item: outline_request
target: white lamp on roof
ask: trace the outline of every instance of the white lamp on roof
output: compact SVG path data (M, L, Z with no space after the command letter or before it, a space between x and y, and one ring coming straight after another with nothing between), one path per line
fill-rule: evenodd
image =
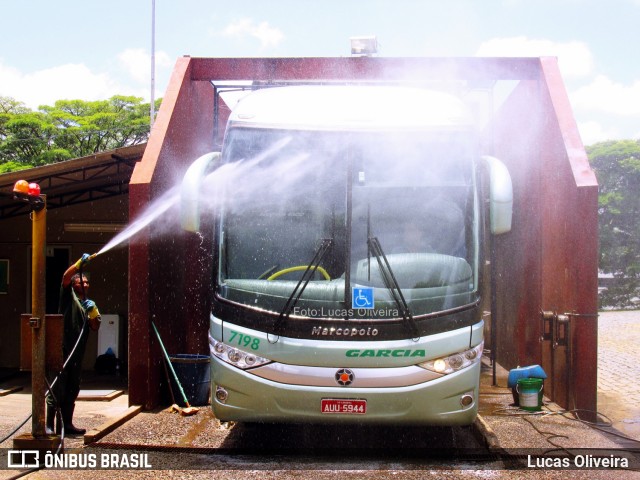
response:
M374 36L363 36L359 37L350 37L351 51L352 55L366 56L370 56L377 53L378 47L377 38Z

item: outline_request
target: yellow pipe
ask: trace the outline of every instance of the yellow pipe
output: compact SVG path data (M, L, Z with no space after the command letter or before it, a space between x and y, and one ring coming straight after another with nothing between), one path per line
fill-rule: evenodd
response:
M302 265L300 266L296 266L287 268L276 272L266 279L269 280L273 280L277 278L282 275L292 272L304 270L311 268L320 272L327 281L331 279L328 273L324 268L320 266L316 267L310 267L306 265Z

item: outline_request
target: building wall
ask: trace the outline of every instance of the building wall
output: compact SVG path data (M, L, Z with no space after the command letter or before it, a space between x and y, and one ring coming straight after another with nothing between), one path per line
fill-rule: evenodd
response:
M150 323L155 323L168 353L209 353L206 333L208 326L208 302L198 302L198 290L206 290L206 285L191 280L199 277L207 266L197 261L199 236L184 231L179 227L178 216L169 213L167 217L169 234L163 234L163 228L155 221L141 233L141 240L129 248L130 291L129 334L131 341L128 370L129 380L129 403L152 408L160 402L159 386L164 380L162 353ZM191 81L193 60L184 56L178 60L142 159L136 166L130 180L130 218L136 218L149 208L155 208L157 200L179 181L190 164L200 156L213 150L213 88L208 81Z
M18 368L20 364L20 315L31 311L31 258L32 224L27 214L0 220L0 259L9 259L9 285L7 294L0 294L0 368ZM71 222L85 222L128 223L128 195L121 195L104 199L47 211L47 252L49 256L55 250L69 251L69 264L75 261L84 253L96 253L113 237L114 233L66 232L63 224ZM128 251L125 245L97 257L85 270L90 280L90 298L94 299L102 314L119 314L121 321L120 331L126 333L126 322L128 311L128 271L127 267ZM84 362L85 369L93 368L97 350L97 332L91 332ZM48 267L47 274L48 289L57 298L61 274ZM126 338L120 338L121 358L126 358ZM46 313L58 313L50 308Z
M597 183L584 152L555 60L540 59L544 75L539 81L522 81L495 117L491 132L491 151L506 163L512 176L514 195L513 228L509 233L495 238L496 259L496 286L497 362L507 369L525 365L541 364L549 377L545 384L545 394L565 408L596 411L597 357ZM542 310L568 316L570 337L566 345L554 341L543 327ZM560 335L563 331L552 329Z

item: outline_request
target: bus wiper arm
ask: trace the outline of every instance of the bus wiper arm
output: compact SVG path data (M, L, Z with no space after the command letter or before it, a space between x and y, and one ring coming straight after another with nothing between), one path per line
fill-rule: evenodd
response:
M308 264L306 269L287 300L279 316L275 322L273 328L274 334L279 336L282 327L297 303L314 274L329 250L333 243L333 239L329 238L324 238L316 251L312 260Z
M377 237L370 235L367 242L369 251L374 255L378 263L381 276L385 285L400 311L403 319L414 339L418 339L420 337L417 326L410 309L407 303L397 280L392 270L388 260L382 249L381 245Z

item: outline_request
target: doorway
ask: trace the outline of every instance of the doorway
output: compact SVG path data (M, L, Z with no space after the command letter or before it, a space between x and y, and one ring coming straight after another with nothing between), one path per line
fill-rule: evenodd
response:
M45 273L45 313L50 314L58 313L59 298L61 281L64 273L69 266L70 262L70 253L71 247L67 246L60 247L46 246ZM25 312L31 312L32 302L32 269L31 271L32 248L28 248L28 287L26 308Z

